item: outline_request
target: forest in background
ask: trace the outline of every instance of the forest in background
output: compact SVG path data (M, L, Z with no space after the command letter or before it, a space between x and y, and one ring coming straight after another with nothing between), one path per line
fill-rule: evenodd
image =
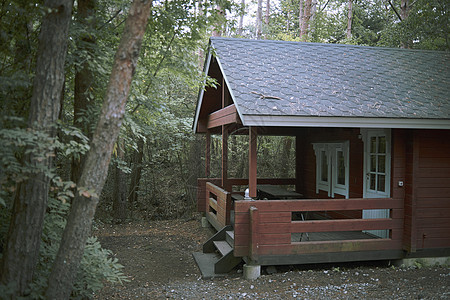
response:
M197 178L204 176L204 137L193 135L192 124L199 89L203 83L218 85L202 73L204 55L211 35L219 36L395 47L449 51L449 2L444 0L277 0L237 0L231 1L167 0L153 2L127 102L119 135L114 145L105 184L99 197L96 222L115 222L175 218L190 218L195 211ZM39 37L45 18L53 13L49 5L56 1L0 0L0 156L0 252L4 254L14 202L22 184L30 178L44 174L48 179L46 207L38 259L31 286L27 288L27 295L37 297L45 292L52 262L57 254L71 204L77 193L88 195L95 193L77 186L101 112L114 60L130 8L130 1L80 0L74 2L68 30L61 91L56 97L59 114L49 126L53 134L29 126L35 110L31 104L38 57L43 48L39 47ZM123 281L119 266L94 238L89 238L72 297L88 297L102 285L102 280ZM258 177L288 177L294 174L288 163L296 156L293 141L288 137L258 137ZM230 167L230 177L247 177L246 138L232 135L229 143ZM211 148L212 159L211 176L216 178L220 173L221 138L213 136ZM5 284L3 279L0 294L13 293L14 288ZM93 262L103 262L93 271ZM282 156L282 162L273 158Z

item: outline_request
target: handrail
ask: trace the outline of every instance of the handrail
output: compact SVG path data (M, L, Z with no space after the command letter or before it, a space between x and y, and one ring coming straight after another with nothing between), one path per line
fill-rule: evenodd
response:
M231 194L220 187L210 182L206 182L206 203L207 213L222 227L230 224L231 198Z
M210 182L217 186L221 184L221 178L198 178L197 183L197 210L200 212L207 212L207 198L205 197L206 185L207 182ZM295 185L296 179L294 178L260 178L257 180L257 184L262 184L285 185ZM242 178L229 178L228 181L231 187L235 186L244 185L248 185L248 179ZM244 191L238 192L228 191L234 194L244 194Z

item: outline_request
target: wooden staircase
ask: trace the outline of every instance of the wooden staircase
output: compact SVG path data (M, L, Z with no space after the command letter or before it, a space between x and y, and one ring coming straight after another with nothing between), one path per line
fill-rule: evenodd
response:
M201 272L203 280L204 279L224 276L242 261L240 257L234 257L233 253L234 237L233 226L225 226L203 244L203 252L196 252L192 254Z

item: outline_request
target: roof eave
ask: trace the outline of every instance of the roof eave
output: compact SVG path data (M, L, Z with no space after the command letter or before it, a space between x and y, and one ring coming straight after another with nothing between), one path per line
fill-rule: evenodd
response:
M235 105L236 109L237 112L240 119L241 120L243 120L243 115L237 102L236 100L235 102L236 97L235 99L234 93L232 88L230 88L230 83L225 73L219 58L220 57L216 57L216 60L218 64L220 71L221 72L224 79L226 85L230 94L232 100Z
M383 118L361 117L333 117L311 116L294 116L260 115L245 115L241 119L244 126L291 127L341 127L364 128L392 128L415 129L450 129L450 119L430 119L408 118Z
M202 105L203 97L205 91L206 81L206 77L205 78L201 86L199 91L197 100L196 111L194 119L193 129L196 134L197 132L198 122L200 113L201 105ZM203 73L207 76L209 69L212 57L211 45L210 44L207 57L205 63Z

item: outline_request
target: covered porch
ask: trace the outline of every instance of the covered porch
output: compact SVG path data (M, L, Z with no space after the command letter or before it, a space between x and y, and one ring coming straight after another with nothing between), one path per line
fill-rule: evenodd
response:
M238 132L248 134L248 178L228 178L228 139L227 126L220 127L222 141L221 158L221 178L198 178L198 210L205 213L205 218L219 233L230 246L234 257L243 259L247 265L282 265L400 259L404 257L403 240L404 207L401 191L395 187L391 188L393 197L374 198L363 197L362 186L363 144L358 135L359 129L303 129L283 128L271 129L243 128ZM328 139L331 137L348 139L353 146L353 157L359 157L346 165L349 174L347 196L337 194L330 196L322 190L316 190L316 170L313 145L316 140ZM261 132L271 135L295 136L295 161L291 162L295 167L295 178L258 178L257 135ZM210 151L211 132L206 134L205 174L210 174L211 155ZM385 217L367 218L367 211L386 211ZM392 178L403 176L400 169L393 168ZM244 190L248 186L249 198L244 198ZM217 268L217 273L229 270ZM397 145L393 151L393 155L397 155ZM322 132L329 132L327 137ZM220 238L215 241L216 245Z
M204 202L205 216L209 223L219 231L227 225L232 225L227 229L231 232L233 253L235 257L242 257L249 264L270 265L302 264L357 261L399 259L403 257L402 241L403 229L403 199L385 198L317 199L243 200L239 193L237 197L206 179L199 179L199 194L203 192L204 197L198 196ZM389 218L367 219L362 219L362 210L384 209L389 210ZM269 182L278 184L283 183L291 185L293 179L259 179L258 183L265 184ZM382 238L370 232L374 230L384 230L388 232L387 237ZM244 179L231 179L235 183L242 186ZM342 215L355 216L355 212L359 212L361 217L351 217L343 218ZM336 218L336 213L342 217Z

